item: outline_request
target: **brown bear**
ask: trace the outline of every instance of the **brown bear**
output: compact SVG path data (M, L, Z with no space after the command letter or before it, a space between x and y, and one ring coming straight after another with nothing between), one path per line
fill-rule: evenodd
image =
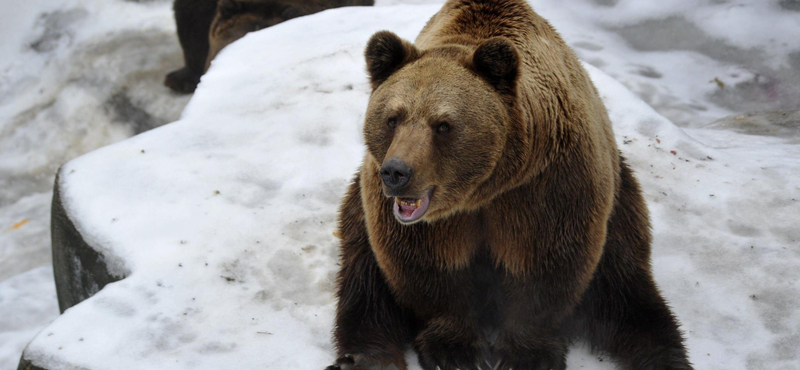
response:
M327 9L346 6L373 5L374 0L174 0L173 7L179 41L184 53L185 67L171 72L166 76L164 84L176 92L189 93L194 91L201 77L209 67L211 61L222 48L244 36L246 33L266 28L290 19L315 13Z
M569 342L585 339L596 350L610 355L627 370L691 370L677 321L656 288L651 272L649 216L639 185L618 151L609 118L598 93L576 57L547 21L536 14L524 0L450 0L426 25L413 45L384 30L372 36L365 51L372 88L363 128L367 150L362 165L340 208L341 266L337 279L338 299L334 336L339 358L328 369L407 369L403 351L412 345L424 370L486 369L521 370L565 369Z

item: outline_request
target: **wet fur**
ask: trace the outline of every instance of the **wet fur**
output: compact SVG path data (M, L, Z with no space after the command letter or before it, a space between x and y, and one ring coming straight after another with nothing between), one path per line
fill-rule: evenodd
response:
M618 152L607 113L595 89L576 57L549 24L520 0L451 0L429 21L413 45L387 32L376 33L367 45L366 58L373 89L365 124L367 152L361 169L349 189L340 210L341 266L337 279L339 300L334 336L339 358L329 369L405 369L404 350L410 345L418 352L420 363L425 370L480 369L499 364L499 369L564 369L568 343L585 338L595 350L610 354L627 370L691 370L677 322L653 282L650 261L651 236L647 210L637 180ZM404 226L393 217L392 198L385 197L378 171L386 157L401 156L414 166L415 193L428 183L447 184L422 222ZM454 131L448 139L431 135L426 122L437 122L435 111L390 111L392 106L406 106L418 87L441 79L459 88L467 74L480 89L435 92L452 100L463 94L483 94L457 110L472 124ZM389 133L383 123L388 115L399 116L401 124ZM471 140L468 149L451 145ZM484 332L487 327L494 331L492 343Z
M179 40L184 53L185 67L171 72L165 78L164 84L176 92L189 93L194 91L201 77L209 66L211 61L221 49L242 37L247 33L275 25L284 21L328 9L346 6L362 6L373 5L374 0L174 0L173 7Z

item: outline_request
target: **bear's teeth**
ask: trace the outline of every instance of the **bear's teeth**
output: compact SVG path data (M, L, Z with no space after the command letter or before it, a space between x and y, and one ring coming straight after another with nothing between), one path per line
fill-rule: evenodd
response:
M411 207L420 207L422 202L421 199L416 199L418 200L411 201L397 197L395 202L399 205Z

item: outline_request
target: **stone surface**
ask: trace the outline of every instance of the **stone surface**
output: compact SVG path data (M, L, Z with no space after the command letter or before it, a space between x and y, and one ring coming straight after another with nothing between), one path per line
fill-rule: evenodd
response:
M62 313L69 308L92 296L107 284L124 278L124 276L116 276L109 271L102 255L86 243L83 237L76 229L66 212L60 194L60 178L58 175L55 180L51 213L51 231L53 266L59 306Z

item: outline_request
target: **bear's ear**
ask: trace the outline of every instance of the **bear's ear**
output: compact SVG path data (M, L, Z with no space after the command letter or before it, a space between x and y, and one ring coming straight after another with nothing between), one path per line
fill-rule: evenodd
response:
M373 90L375 89L395 72L405 65L418 58L419 53L415 46L400 38L394 33L387 31L380 31L371 37L366 47L365 54L367 69L372 85Z
M487 80L490 84L503 93L514 94L516 87L516 83L519 72L519 57L515 48L508 39L501 37L497 37L488 40L478 46L473 55L472 62L472 66L477 73Z
M224 19L230 18L237 14L242 13L246 10L245 5L242 1L238 0L220 0L218 4L217 11L220 16Z

